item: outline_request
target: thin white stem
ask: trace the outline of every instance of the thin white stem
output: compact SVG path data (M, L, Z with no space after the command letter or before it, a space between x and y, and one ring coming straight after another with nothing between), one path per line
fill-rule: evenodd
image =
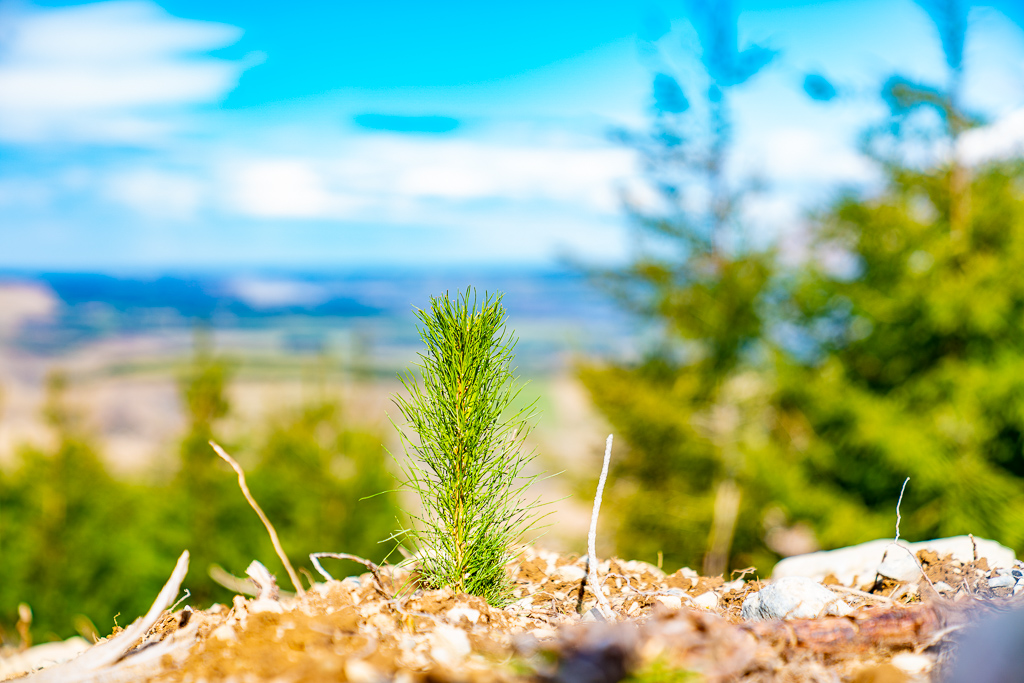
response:
M597 599L600 612L608 620L614 620L614 614L608 601L597 579L597 560L595 551L597 522L608 471L614 435L610 434L607 439L603 464L594 501L590 528L588 535L588 569L587 584Z
M907 477L904 482L897 502L896 511L896 534L893 543L886 547L886 556L888 552L888 548L894 545L907 553L919 568L921 575L935 591L934 583L927 575L921 562L910 548L905 545L899 545L901 514L900 509L905 489L911 478Z
M901 517L900 508L905 490L910 479L908 476L904 482L900 493L896 508L896 513L897 517L896 522L896 533L894 543L898 544L900 533L900 529Z

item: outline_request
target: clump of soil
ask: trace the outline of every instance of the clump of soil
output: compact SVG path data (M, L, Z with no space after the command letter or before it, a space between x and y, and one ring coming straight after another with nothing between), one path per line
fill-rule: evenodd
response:
M611 559L597 566L602 586L616 616L614 624L604 621L595 609L595 596L585 585L585 560L527 548L510 569L514 582L514 602L503 609L488 605L482 599L446 590L416 590L409 572L397 567L381 567L379 584L373 574L314 584L304 597L278 600L236 597L230 607L219 605L204 611L166 612L123 660L167 639L182 642L130 679L169 683L289 681L296 682L542 681L579 683L683 681L695 675L706 681L833 680L894 681L929 680L944 662L949 635L980 611L1022 603L986 587L987 563L981 560L965 564L923 552L918 556L928 579L915 584L875 585L872 593L826 581L854 610L846 617L752 623L741 620L741 606L746 597L763 587L762 581L699 576L687 568L669 575L648 563Z

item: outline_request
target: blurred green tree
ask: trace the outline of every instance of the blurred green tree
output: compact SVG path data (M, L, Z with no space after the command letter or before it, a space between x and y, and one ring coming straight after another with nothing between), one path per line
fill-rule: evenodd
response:
M624 136L645 158L655 199L626 201L637 226L639 247L627 269L599 274L599 281L630 309L652 319L665 332L662 343L637 361L584 365L580 373L596 404L628 444L618 458L610 496L618 518L617 552L652 561L661 550L668 565L701 564L707 574L750 563L766 570L778 555L813 549L814 541L829 548L890 535L897 496L905 476L913 477L903 508L905 535L920 537L967 532L987 535L1019 549L1024 542L1023 390L1018 365L1024 357L1022 278L1024 165L1011 161L971 169L961 158L962 135L979 121L960 107L964 17L955 2L927 3L947 51L948 80L938 87L894 75L882 89L893 116L865 136L865 151L880 164L885 185L871 198L847 194L815 218L814 257L785 270L770 248L760 247L740 211L749 186L730 187L722 170L728 165L727 93L768 60L764 49L736 50L734 19L725 5L691 5L692 22L700 35L707 97L689 101L675 78L659 72L654 81L655 119L651 134ZM830 102L840 91L816 74L804 84L814 98Z
M239 575L254 558L283 575L263 527L238 490L235 474L217 458L207 443L229 410L227 394L231 373L227 362L200 345L179 384L190 425L179 446L179 471L170 483L124 482L109 475L80 414L66 401L67 377L58 373L49 378L45 415L56 439L53 449L22 447L14 467L0 470L0 630L13 637L19 602L27 602L33 610L33 632L36 642L92 630L108 633L118 612L126 622L145 612L183 548L192 551L192 568L185 582L193 605L205 606L214 600L230 600L231 593L214 582L207 572L214 562ZM251 489L277 527L288 553L307 566L310 551L345 551L380 561L390 548L376 542L394 528L398 510L393 493L362 501L358 499L387 488L391 479L379 430L357 427L344 420L338 405L323 395L305 407L275 419L266 437L253 427L254 462L249 462ZM347 568L363 573L361 564Z
M252 491L279 532L286 551L303 565L309 566L308 554L319 551L352 553L380 563L395 546L381 543L380 539L389 537L399 515L395 493L375 494L394 488L394 481L388 469L381 434L374 430L354 427L346 421L340 405L325 395L275 421L260 451L259 460L250 477ZM273 550L264 532L258 536L261 542L258 558L273 558ZM282 571L277 560L265 561L268 567ZM348 570L364 573L366 567L349 564Z
M278 532L294 565L309 567L308 553L320 551L350 552L381 561L387 550L377 541L388 536L398 513L394 494L384 494L362 502L358 499L385 489L391 480L379 432L345 423L340 406L321 389L319 398L272 420L265 436L254 434L247 440L254 445L234 453L246 469L251 490ZM221 441L216 428L230 410L227 390L232 372L228 361L213 354L201 336L193 360L182 376L180 387L190 426L181 444L179 470L167 496L170 536L179 548L190 548L194 569L187 584L198 603L231 598L207 573L215 563L240 576L253 559L258 559L279 576L285 576L265 530L238 490L236 476L212 451L209 440Z
M208 568L215 563L243 569L256 556L252 554L260 528L259 520L252 520L247 504L239 495L234 473L213 453L209 440L223 441L217 433L218 423L230 413L230 402L226 393L232 374L230 361L213 353L209 336L201 331L196 334L194 355L179 377L179 391L189 427L179 446L178 468L173 480L162 496L165 519L161 540L171 557L174 549L189 549L191 571L188 586L198 604L230 597L207 576Z
M935 86L894 75L883 87L883 98L892 110L891 124L868 133L864 148L879 163L885 177L885 188L869 201L846 195L819 219L815 253L794 290L795 317L814 362L782 373L784 401L799 408L817 439L814 477L837 483L869 510L892 510L904 477L912 477L902 510L904 534L920 538L963 533L989 536L1020 551L1024 546L1024 324L1024 163L1019 159L968 166L963 159L963 134L981 121L960 105L966 8L956 2L923 2L940 32L948 69L946 83ZM840 255L845 268L826 268L824 254ZM827 544L843 542L842 535L822 536Z
M16 604L26 601L34 611L33 632L37 640L80 630L89 631L77 615L85 615L100 629L110 629L115 613L145 609L145 598L138 594L151 575L152 565L133 551L135 511L141 500L132 488L111 478L96 452L79 413L66 401L67 377L58 371L48 378L44 416L55 437L54 449L21 448L15 469L0 474L0 594L0 613L7 624L16 621Z
M625 556L653 559L660 550L670 565L703 563L705 573L724 572L734 541L746 552L756 546L755 526L739 518L756 505L746 494L751 476L750 449L761 450L763 395L769 386L761 376L767 364L764 300L771 294L775 260L773 252L757 242L742 214L742 199L754 184L739 185L727 179L731 135L728 104L730 89L749 80L771 60L775 53L757 45L739 49L734 12L728 3L692 2L691 17L701 42L701 76L691 79L705 95L690 101L673 75L657 72L653 84L655 121L649 135L623 134L622 139L641 153L656 200L626 197L626 206L637 227L637 250L630 265L623 270L599 272L599 281L631 310L659 322L667 334L665 343L638 362L582 367L581 377L594 400L629 446L617 459L610 495L621 512L617 547ZM644 46L648 55L660 51L656 41Z

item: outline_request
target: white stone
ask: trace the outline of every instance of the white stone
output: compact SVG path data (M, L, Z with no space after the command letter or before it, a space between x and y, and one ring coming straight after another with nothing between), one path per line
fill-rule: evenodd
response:
M91 644L82 637L75 636L66 640L36 645L22 652L16 652L0 657L0 680L5 680L67 661L76 657L90 648Z
M1017 579L1008 573L990 577L988 580L988 585L991 588L1006 587L1011 587L1015 585L1017 581Z
M823 551L787 558L776 564L772 574L773 579L801 576L819 581L833 573L844 585L854 585L873 581L879 566L892 543L892 539L881 539L858 545L829 551ZM952 553L954 559L965 563L974 560L974 547L969 536L958 536L913 543L899 542L915 554L921 550L932 550L941 556ZM987 558L990 568L1011 568L1016 560L1013 550L990 540L975 538L979 557Z
M624 570L629 573L634 573L638 574L649 573L662 580L666 575L664 571L656 566L646 562L635 560L630 560L625 562L621 565Z
M653 601L660 604L664 607L673 610L679 610L682 606L682 601L679 596L671 595L658 595L653 598Z
M345 664L345 675L347 680L356 683L382 683L388 679L382 672L371 664L361 659L350 659Z
M582 580L586 574L585 570L581 567L574 565L565 565L555 569L553 576L557 580L565 582L577 582Z
M774 582L762 590L752 594L744 600L741 610L742 617L747 620L756 621L779 619L810 619L825 615L846 616L852 609L832 591L810 579L802 577L787 577Z
M916 676L930 671L934 663L932 658L923 654L905 653L901 653L894 656L891 660L891 664L898 669L911 676Z
M224 641L237 641L238 638L234 628L227 624L223 624L218 627L211 633L211 637Z
M447 619L457 625L464 616L471 624L476 624L480 616L479 610L466 607L454 607L446 613Z
M887 549L880 564L876 567L876 572L883 577L902 582L909 582L917 580L922 574L921 568L916 558L908 549L893 545Z
M700 608L710 610L717 609L719 602L719 596L714 592L708 591L693 599L694 605Z
M266 598L249 601L248 610L253 614L266 612L275 613L283 613L284 610L280 602Z
M466 633L462 630L445 624L437 626L428 638L431 649L431 657L439 664L450 667L456 667L472 650Z
M516 607L523 610L528 610L532 607L533 601L533 596L531 595L523 598L513 603L510 607Z

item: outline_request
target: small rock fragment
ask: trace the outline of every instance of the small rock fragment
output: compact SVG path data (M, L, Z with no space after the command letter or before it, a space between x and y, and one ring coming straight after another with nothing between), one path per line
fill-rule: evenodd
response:
M577 582L582 580L586 574L585 570L581 567L574 565L566 565L559 567L554 571L553 576L557 580L565 582Z
M883 577L902 582L909 582L918 579L922 573L916 557L912 556L908 549L893 547L888 549L877 569L877 573Z
M662 606L671 610L679 610L682 606L682 601L679 596L671 595L658 595L653 598L653 602L662 605Z
M717 609L719 602L719 597L714 591L708 591L693 599L694 605L700 608L710 610Z
M436 627L429 637L431 649L431 657L438 663L444 666L455 667L472 651L466 632L446 624L441 624Z
M925 654L905 653L901 653L896 655L892 658L890 663L898 669L911 676L916 676L930 671L933 666L934 662L933 658Z
M356 683L382 683L387 680L383 672L378 669L370 663L360 659L351 659L346 662L344 667L346 679L351 682Z
M276 613L283 613L284 609L279 601L266 598L261 598L250 601L248 605L249 612L254 614L267 612Z
M780 561L773 570L772 576L776 579L792 576L803 576L819 581L832 573L840 583L847 586L873 580L878 566L887 550L892 550L893 539L876 540L850 547L789 557ZM991 568L1010 568L1014 566L1015 557L1013 550L990 540L965 536L957 536L912 543L901 541L899 545L908 548L915 554L921 550L930 550L942 557L951 553L954 559L967 563L974 559L976 548L978 558L986 558Z
M471 624L476 624L480 617L480 611L472 608L464 607L454 607L446 613L448 620L456 624L458 624L462 618L466 618Z
M227 624L223 624L218 627L211 633L211 637L215 638L219 640L229 642L238 640L238 638L234 628Z
M1008 574L1003 574L990 577L988 580L988 585L990 588L1011 587L1016 584L1016 578Z
M742 617L747 620L754 621L777 619L810 619L824 615L845 616L852 609L832 591L809 579L802 577L788 577L775 582L760 591L752 594L744 600L741 610Z

